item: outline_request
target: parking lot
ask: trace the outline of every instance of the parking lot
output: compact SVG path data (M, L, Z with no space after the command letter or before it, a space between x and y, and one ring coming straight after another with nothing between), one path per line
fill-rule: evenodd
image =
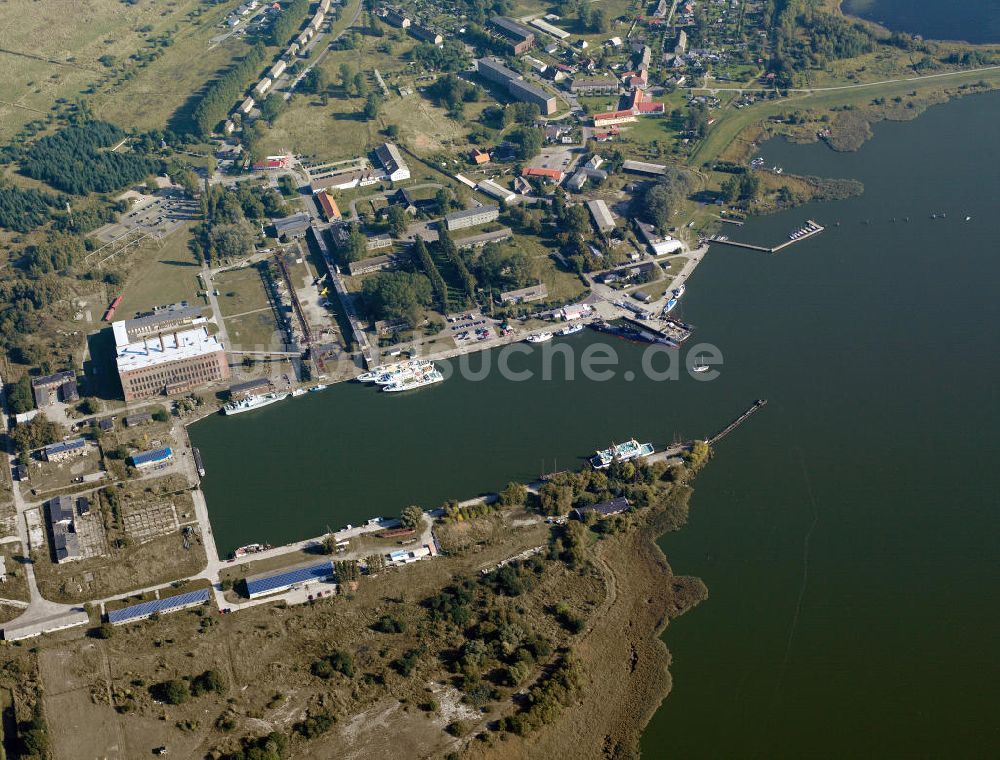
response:
M474 343L478 341L485 341L497 336L491 321L478 312L470 312L466 313L448 316L448 332L458 346Z
M197 201L185 198L179 189L170 188L158 192L155 196L140 195L130 210L121 216L118 222L101 228L94 234L100 241L106 243L134 229L141 229L160 238L167 236L185 223L197 220L200 214L200 207Z

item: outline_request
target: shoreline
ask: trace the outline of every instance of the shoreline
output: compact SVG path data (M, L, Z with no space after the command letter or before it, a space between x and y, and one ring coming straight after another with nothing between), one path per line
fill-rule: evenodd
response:
M844 18L870 27L888 36L895 34L908 34L916 37L920 37L926 41L960 45L974 48L979 47L991 47L1000 45L1000 39L990 42L971 42L966 40L934 37L927 37L916 32L904 29L893 29L883 23L851 12L844 9L844 0L835 0L833 6Z

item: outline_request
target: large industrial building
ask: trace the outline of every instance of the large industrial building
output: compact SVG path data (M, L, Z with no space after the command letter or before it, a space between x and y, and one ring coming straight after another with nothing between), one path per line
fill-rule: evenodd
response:
M229 379L230 372L225 350L217 337L210 335L204 317L198 317L190 325L178 328L168 320L160 330L148 330L140 337L130 332L126 320L112 324L116 348L116 364L126 401L185 392L200 386Z
M549 115L557 111L557 102L555 96L540 87L531 84L525 81L522 75L510 69L494 59L486 58L477 59L477 68L480 75L487 80L502 85L512 97L522 101L537 104L542 115Z

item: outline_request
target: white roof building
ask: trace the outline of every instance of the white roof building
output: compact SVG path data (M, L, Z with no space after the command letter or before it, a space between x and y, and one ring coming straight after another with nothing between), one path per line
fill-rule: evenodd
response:
M508 203L514 200L516 195L506 188L489 179L487 179L478 183L477 187L481 192Z
M208 355L222 350L222 345L216 336L209 335L205 318L195 321L197 327L154 336L132 343L128 342L124 321L113 323L113 330L117 348L116 364L119 372L145 368L168 362Z

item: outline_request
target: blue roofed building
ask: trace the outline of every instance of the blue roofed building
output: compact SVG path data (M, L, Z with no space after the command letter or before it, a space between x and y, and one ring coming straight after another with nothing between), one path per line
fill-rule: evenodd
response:
M150 467L169 461L173 458L173 453L171 447L166 447L133 455L129 458L133 466L139 469Z
M155 614L175 612L187 608L200 605L208 601L210 597L210 589L204 588L165 598L144 602L120 609L109 611L106 616L109 623L117 625L146 619Z
M315 582L328 580L335 575L332 561L328 561L299 566L280 572L263 574L247 578L245 582L248 597L252 599L265 595L279 593L297 586L303 586Z

